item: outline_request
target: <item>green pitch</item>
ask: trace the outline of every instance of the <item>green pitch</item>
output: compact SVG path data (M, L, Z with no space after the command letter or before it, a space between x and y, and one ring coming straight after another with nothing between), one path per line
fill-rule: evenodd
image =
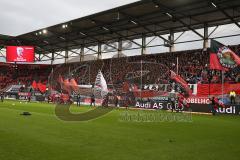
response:
M8 101L0 104L0 159L3 160L101 160L156 160L160 159L167 160L176 160L180 159L185 160L207 159L212 160L224 160L229 159L234 160L239 160L240 156L240 117L234 116L218 116L214 117L207 115L193 115L192 122L153 122L149 123L129 122L120 122L119 116L124 110L115 110L108 114L100 118L86 122L65 122L57 119L54 113L54 106L49 104L42 103L22 103L15 101ZM70 109L74 112L85 112L91 108L85 107L78 108L74 106ZM32 112L32 116L23 116L19 115L24 111Z

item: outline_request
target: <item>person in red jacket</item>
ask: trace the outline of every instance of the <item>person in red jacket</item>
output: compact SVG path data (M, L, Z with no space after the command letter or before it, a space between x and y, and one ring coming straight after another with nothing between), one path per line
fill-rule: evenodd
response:
M178 96L178 106L179 110L183 110L185 108L189 108L189 104L188 104L186 99L183 94L180 93Z
M218 98L217 98L213 96L210 100L211 100L211 103L212 107L211 105L212 114L215 115L216 115L217 111L219 107L223 107L221 108L225 107L224 104L219 101Z

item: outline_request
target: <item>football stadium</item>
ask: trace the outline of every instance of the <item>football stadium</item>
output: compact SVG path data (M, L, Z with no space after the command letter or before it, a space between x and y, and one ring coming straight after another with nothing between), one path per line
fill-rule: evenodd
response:
M99 160L122 160L143 159L190 160L194 159L239 160L240 154L240 0L154 0L86 1L82 0L78 1L45 1L41 2L25 0L14 2L2 0L0 4L0 18L1 22L0 31L0 160L73 160L78 159ZM38 11L42 17L35 15ZM23 24L29 20L30 24Z

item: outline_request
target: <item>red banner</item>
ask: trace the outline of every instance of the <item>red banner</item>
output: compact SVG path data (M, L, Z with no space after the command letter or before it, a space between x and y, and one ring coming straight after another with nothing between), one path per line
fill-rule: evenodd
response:
M6 61L9 62L34 62L34 58L35 56L34 51L34 47L32 46L7 46L6 53Z
M222 93L222 88L223 88L223 94L228 94L231 92L229 91L234 91L238 94L240 94L240 83L236 84L224 84L223 87L222 87L222 84L198 84L198 86L197 91L198 91L197 95L200 96L205 96L209 95L210 92L210 95L221 95Z

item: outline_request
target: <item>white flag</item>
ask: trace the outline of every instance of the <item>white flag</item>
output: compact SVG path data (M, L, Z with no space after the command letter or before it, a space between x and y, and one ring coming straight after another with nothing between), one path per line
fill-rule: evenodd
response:
M94 90L95 92L95 96L96 96L100 94L103 99L108 93L108 90L107 83L101 71L99 70L98 74L96 78Z

